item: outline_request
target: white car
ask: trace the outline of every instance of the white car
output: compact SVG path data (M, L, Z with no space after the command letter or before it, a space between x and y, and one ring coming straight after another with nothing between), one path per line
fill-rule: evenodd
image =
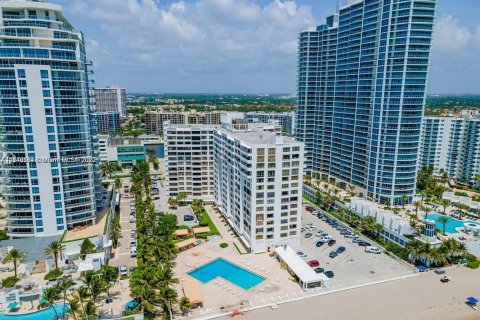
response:
M120 276L128 276L128 270L126 266L124 265L120 267Z
M320 237L319 241L323 242L327 242L331 240L332 240L332 236L330 235L325 235L321 237Z
M368 246L365 248L365 252L369 253L380 254L381 252L381 251L378 247L372 246Z
M303 252L300 251L298 252L297 253L298 256L303 258L308 256L307 255L307 254Z
M134 223L135 221L135 217L132 215L130 215L129 220L130 223Z
M131 251L130 253L131 257L136 257L137 255L137 250L136 246L132 246L134 247L131 247Z
M323 231L319 231L314 235L317 237L321 237L325 235L326 235Z

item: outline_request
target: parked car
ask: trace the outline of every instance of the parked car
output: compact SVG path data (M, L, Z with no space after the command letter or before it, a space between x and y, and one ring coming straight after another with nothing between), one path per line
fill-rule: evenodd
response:
M132 237L130 241L130 245L133 247L136 246L136 241L135 237Z
M441 268L436 268L434 271L435 273L440 275L441 274L445 274L446 272L446 270Z
M329 255L330 258L334 258L339 254L335 251L331 251Z
M136 257L137 255L137 250L136 246L132 246L134 247L131 247L130 254L131 257Z
M381 252L381 251L378 247L372 246L368 246L365 248L365 252L369 253L380 254Z
M336 244L336 240L332 239L333 240L328 241L328 246L332 246Z
M306 206L306 211L309 212L313 212L315 210L314 207L310 206Z
M332 236L330 235L325 235L323 236L318 240L323 242L327 242L331 240L332 240Z
M120 276L128 276L128 270L126 266L124 265L120 267L120 273L119 271Z
M336 252L339 254L343 253L346 249L345 247L341 246L338 248L337 248Z
M133 229L131 231L131 237L135 237L136 233L136 231L137 230Z
M191 215L184 215L183 220L186 221L194 221L195 219L195 217Z
M365 246L363 247L371 246L371 244L367 242L363 241L362 241L357 244L360 246Z
M333 271L325 271L324 274L329 278L333 278L334 276L334 275Z
M321 237L327 234L325 233L324 232L320 230L321 231L316 232L316 234L314 234L318 237Z
M307 257L306 253L305 253L301 251L297 252L297 255L301 257Z
M318 274L319 273L323 273L324 272L324 268L318 267L313 270Z
M301 227L301 231L302 233L306 231L306 228L305 227Z
M312 233L306 233L305 236L306 240L307 239L312 237Z
M352 242L353 243L359 243L364 241L357 237L353 239Z
M310 267L314 268L312 267L319 267L319 261L317 260L312 260L307 263Z
M316 243L316 247L320 247L323 246L324 242L320 241L317 241Z
M129 220L130 223L134 223L135 221L135 217L132 215L130 215Z
M348 233L344 234L344 237L347 238L356 238L357 236L355 234L351 233Z

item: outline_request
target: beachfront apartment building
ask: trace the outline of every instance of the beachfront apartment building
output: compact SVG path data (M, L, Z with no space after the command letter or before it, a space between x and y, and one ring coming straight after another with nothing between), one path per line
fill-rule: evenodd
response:
M127 116L126 92L125 88L121 88L120 86L115 85L105 88L95 88L95 94L96 112L110 112L114 111L119 112L121 116Z
M429 167L433 167L435 175L440 175L442 171L447 172L448 176L457 180L471 184L475 183L475 176L480 173L480 115L476 113L465 112L458 116L440 117L430 116L424 118L422 129L420 153L419 161L421 166Z
M312 30L299 33L298 77L296 121L296 138L306 144L306 168L309 173L317 173L343 189L350 184L356 186L358 194L370 200L382 203L401 204L403 195L407 197L407 202L411 202L415 193L421 125L424 113L425 97L437 0L364 0L352 2L340 8L338 12L328 16L325 23Z
M108 112L95 112L95 118L97 126L97 131L102 134L106 133L115 135L119 133L121 126L120 113L116 111L112 111Z
M165 158L165 168L166 166L165 178L167 186L167 193L169 197L176 197L180 192L184 192L191 198L200 198L208 202L213 201L214 192L213 165L213 139L214 127L205 125L173 125L166 123L164 140Z
M77 226L95 224L97 208L102 206L103 197L98 162L98 145L94 118L92 113L89 92L89 63L85 54L85 41L82 33L76 30L63 15L61 6L44 2L24 0L0 1L0 111L0 150L2 158L11 160L0 165L1 191L5 201L8 236L15 238L28 237L55 236Z
M243 124L224 123L220 126L198 125L174 125L165 127L165 152L167 193L171 198L184 191L190 200L197 198L210 202L214 202L246 246L253 252L262 252L273 246L284 245L299 247L300 239L303 163L304 144L293 139L278 135L274 132L264 131L260 125L250 125L244 120ZM266 126L269 131L272 126Z
M293 139L257 129L236 130L225 124L220 128L216 129L214 135L214 160L215 202L226 219L245 244L249 247L252 252L264 252L270 247L285 245L297 248L300 244L300 233L302 204L303 164L304 144Z

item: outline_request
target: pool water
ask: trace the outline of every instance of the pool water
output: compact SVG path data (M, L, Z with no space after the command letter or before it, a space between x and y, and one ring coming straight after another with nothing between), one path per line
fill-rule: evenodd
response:
M452 234L457 233L456 228L460 228L464 226L465 223L469 223L478 224L476 223L471 221L463 220L458 220L451 217L447 217L448 221L445 226L445 232L448 233ZM425 217L428 219L435 220L436 224L436 228L441 231L443 231L443 224L439 222L438 223L438 218L443 216L439 214L427 214L429 215Z
M10 319L21 320L46 320L55 319L56 315L55 314L54 307L56 310L59 318L59 320L68 308L68 304L66 304L65 310L63 307L63 303L59 303L49 308L34 312L33 313L17 315L13 314L0 314L0 320L6 320Z
M189 272L188 274L203 283L207 283L215 278L220 277L245 290L249 290L265 280L266 279L258 275L219 257L218 259L214 260L209 263Z

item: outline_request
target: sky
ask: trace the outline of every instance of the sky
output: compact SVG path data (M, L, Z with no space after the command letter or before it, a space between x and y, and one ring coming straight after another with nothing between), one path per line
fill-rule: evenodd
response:
M94 62L95 80L97 88L114 84L124 86L128 92L159 93L294 93L296 89L297 39L299 32L323 23L325 16L335 11L336 0L189 0L180 1L153 0L49 0L64 7L64 14L76 28L85 34L88 57ZM437 20L429 79L428 92L434 94L480 93L480 0L439 0ZM349 0L341 0L345 5Z

